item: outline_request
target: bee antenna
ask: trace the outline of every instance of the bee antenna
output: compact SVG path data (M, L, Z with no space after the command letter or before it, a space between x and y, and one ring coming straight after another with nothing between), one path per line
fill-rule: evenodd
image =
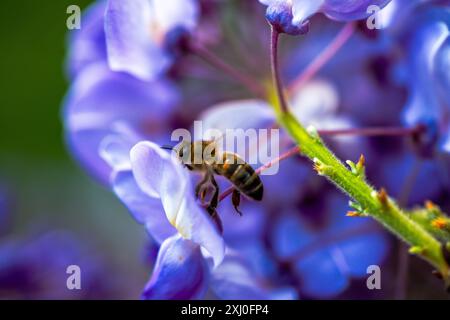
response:
M163 149L168 150L172 150L175 148L172 146L164 145L160 147Z

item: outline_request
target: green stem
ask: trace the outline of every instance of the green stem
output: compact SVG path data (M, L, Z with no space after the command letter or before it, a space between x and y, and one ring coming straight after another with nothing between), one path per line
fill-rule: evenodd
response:
M441 243L438 241L419 224L408 217L398 206L393 200L383 195L383 192L378 192L366 182L364 176L356 174L350 170L325 146L323 142L317 134L308 132L297 120L292 114L281 109L276 93L274 104L279 124L286 129L286 130L296 142L300 148L302 154L314 162L317 170L319 174L324 176L359 204L363 212L373 217L393 233L413 247L422 249L418 254L428 261L443 274L445 278L448 278L449 268L443 256Z
M364 160L363 156L358 163L348 162L350 168L346 167L325 145L316 130L306 130L290 112L278 69L278 32L272 28L271 39L271 59L273 82L272 92L268 95L269 101L274 107L279 125L285 129L297 144L302 154L314 162L314 166L319 175L324 176L356 202L353 206L358 210L356 214L369 215L378 221L386 228L410 245L412 252L419 255L435 267L446 281L446 285L449 286L449 267L443 253L445 249L437 238L418 222L413 220L401 210L395 201L389 198L385 190L378 191L368 184L365 177Z

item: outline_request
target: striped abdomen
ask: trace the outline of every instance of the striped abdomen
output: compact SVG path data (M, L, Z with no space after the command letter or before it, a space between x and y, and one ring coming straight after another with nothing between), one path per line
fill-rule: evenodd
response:
M225 177L243 194L250 198L258 201L262 200L264 187L259 176L252 167L243 160L237 154L224 152L223 155L223 160L221 164L217 164L213 167L216 173Z

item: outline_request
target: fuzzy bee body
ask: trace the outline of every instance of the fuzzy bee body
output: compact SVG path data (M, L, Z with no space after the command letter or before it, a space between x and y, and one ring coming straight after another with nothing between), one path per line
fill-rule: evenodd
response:
M178 157L185 166L190 170L205 173L204 179L197 185L196 192L197 196L202 195L202 191L208 184L212 184L214 190L214 194L210 203L209 208L210 213L215 212L218 202L218 197L219 191L218 186L214 178L214 174L222 176L231 182L235 188L232 198L233 205L239 214L238 208L240 201L240 194L244 194L248 198L258 201L262 200L264 191L263 184L259 176L251 166L242 159L239 155L229 152L219 152L214 141L201 140L191 143L183 142L175 149Z
M214 171L219 175L223 176L229 180L234 186L237 189L246 196L254 200L258 201L262 200L264 188L263 189L263 184L259 176L252 167L237 155L238 154L224 152L222 164L218 164L214 165Z

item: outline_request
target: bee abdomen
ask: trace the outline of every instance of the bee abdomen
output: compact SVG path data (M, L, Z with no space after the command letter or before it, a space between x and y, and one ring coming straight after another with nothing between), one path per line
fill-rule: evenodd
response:
M240 191L248 197L258 201L262 200L263 194L263 185L261 180L259 176L253 169L249 164L245 164L241 171L246 171L245 177L243 174L241 179L232 180L232 182L236 187Z
M259 176L252 167L248 164L242 161L237 161L237 156L233 157L234 162L231 162L231 158L227 159L222 166L220 174L229 179L232 184L242 193L248 197L257 201L262 200L263 194L263 185L261 180Z

